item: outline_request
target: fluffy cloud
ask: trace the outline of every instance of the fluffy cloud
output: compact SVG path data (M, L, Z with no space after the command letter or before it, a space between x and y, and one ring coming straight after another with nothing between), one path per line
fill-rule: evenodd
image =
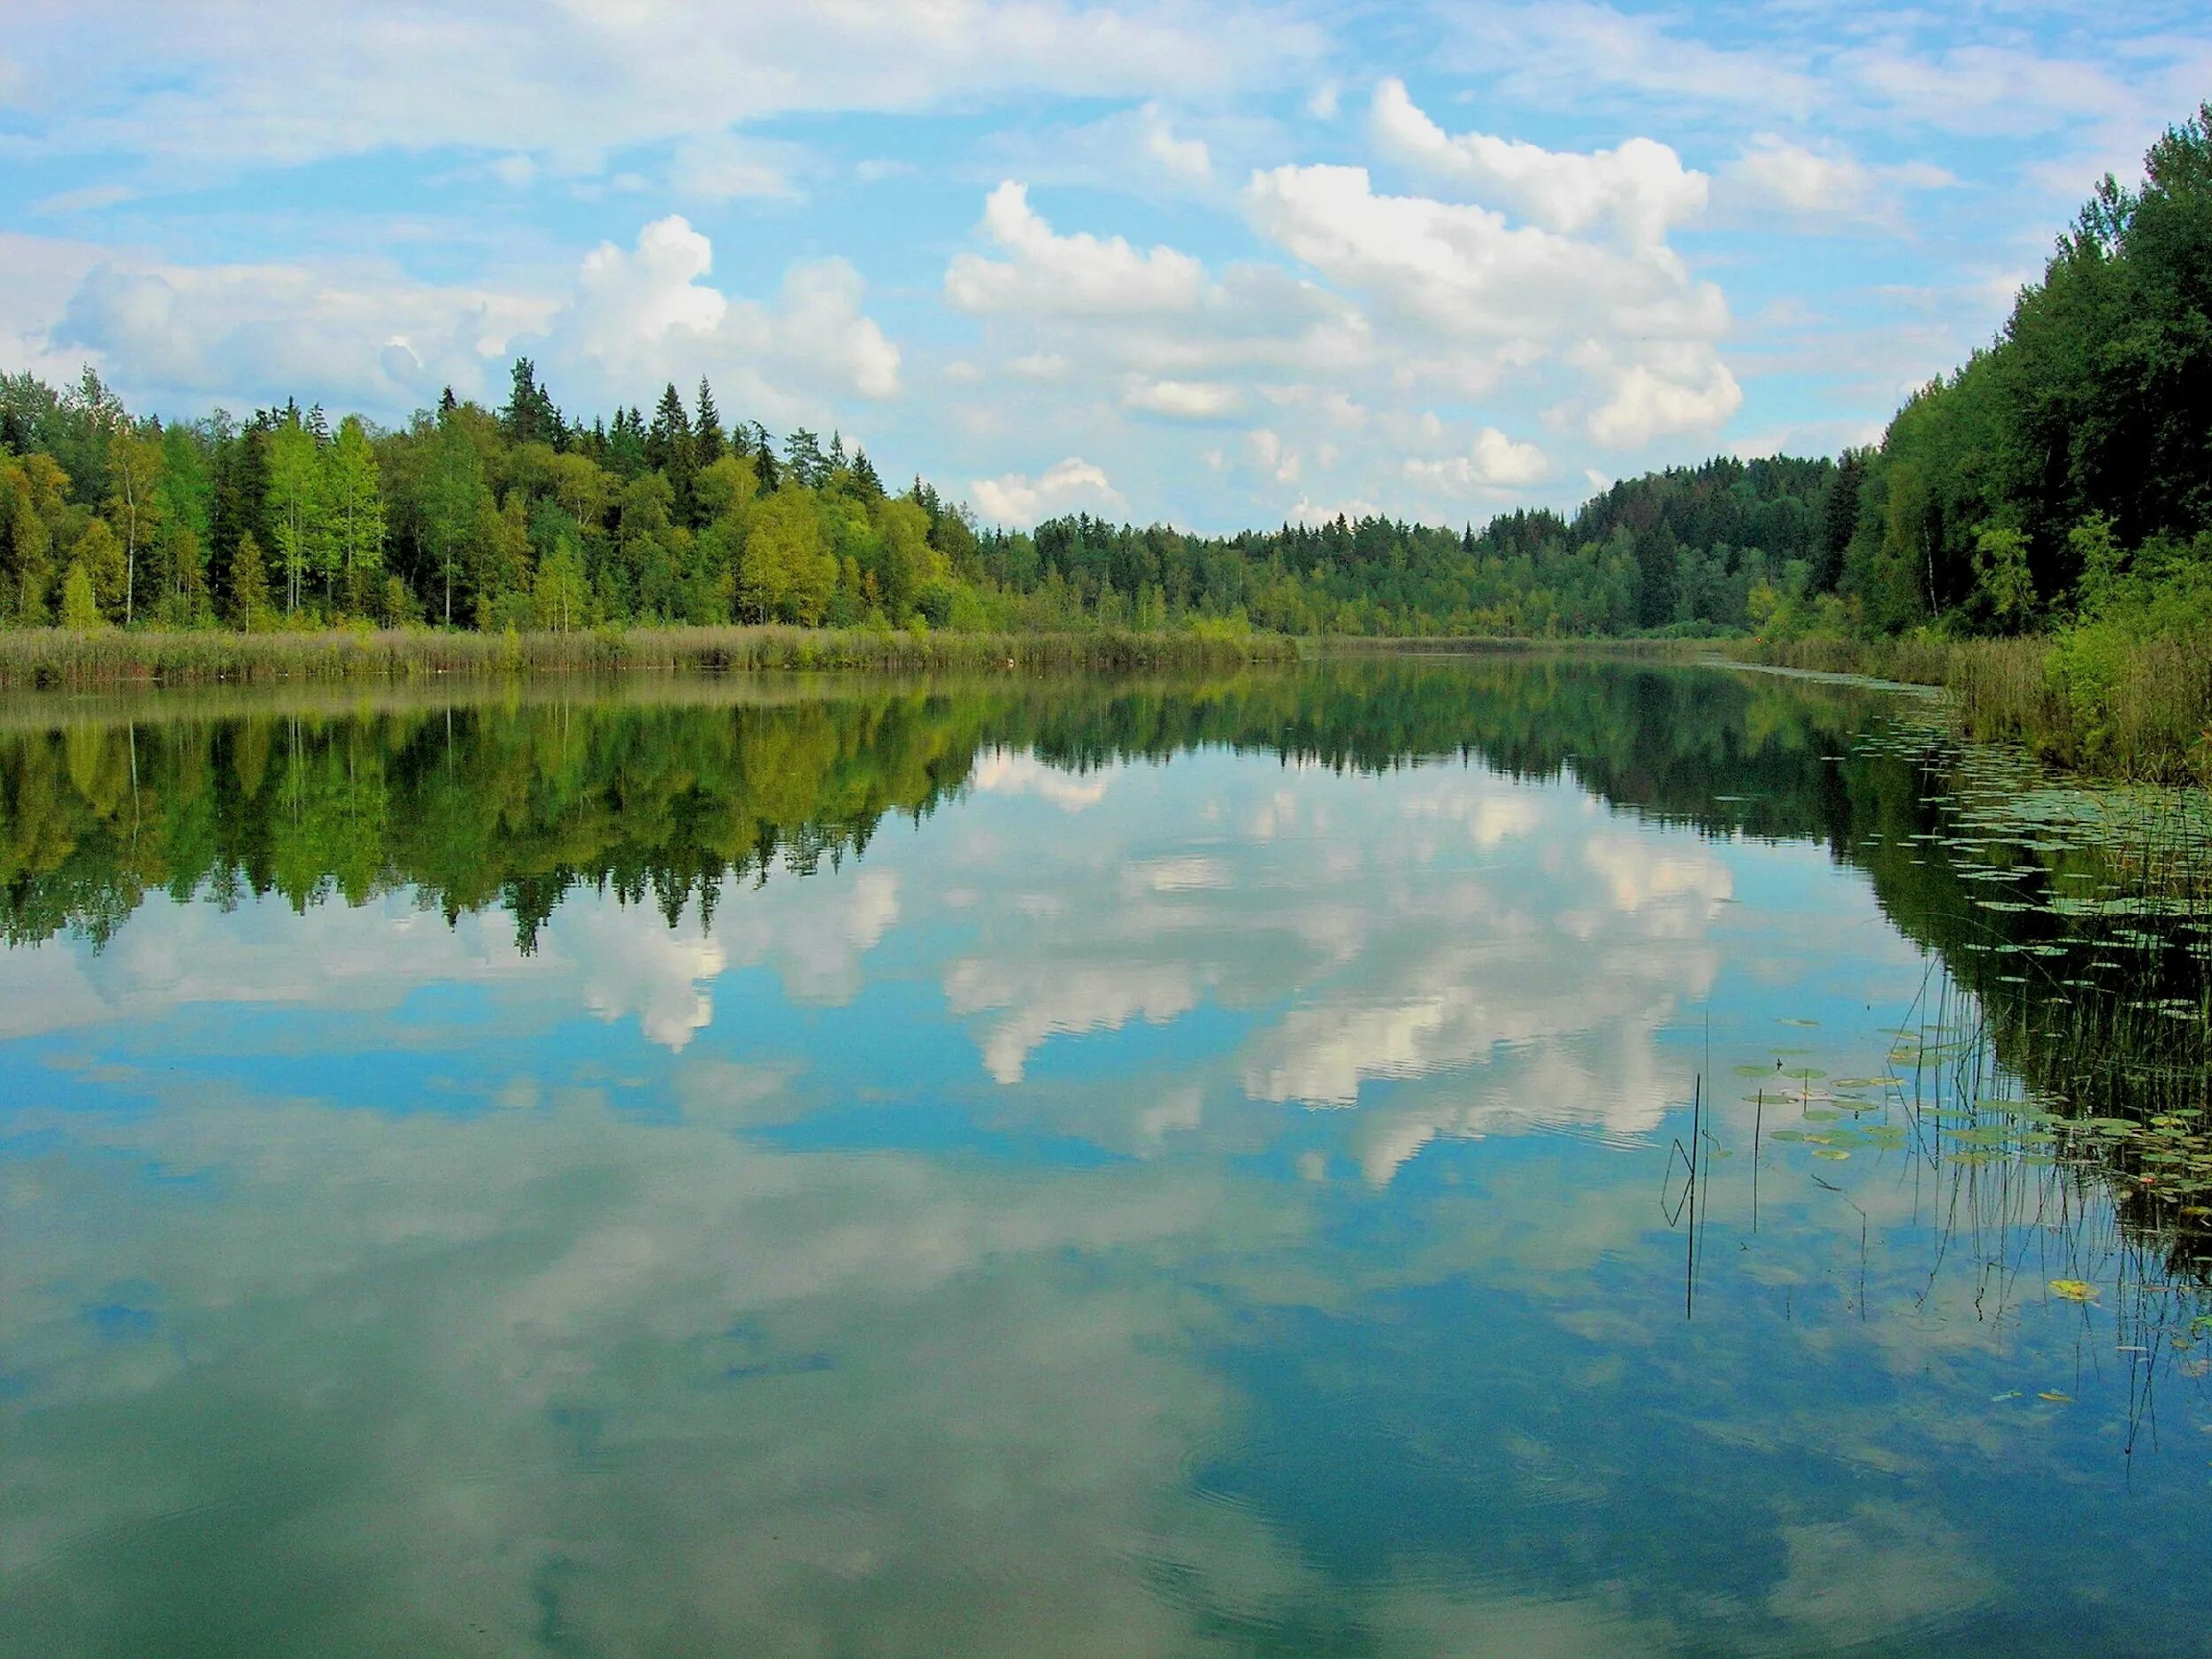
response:
M1717 351L1728 325L1727 304L1717 286L1692 280L1679 257L1663 243L1592 242L1533 226L1515 226L1488 208L1376 193L1363 167L1293 166L1256 175L1247 194L1249 211L1262 233L1340 286L1363 291L1410 327L1472 352L1456 371L1477 391L1489 389L1498 364L1530 362L1548 351L1593 376L1601 394L1585 423L1592 438L1609 447L1636 447L1660 434L1713 430L1740 406L1741 392ZM1482 370L1487 354L1497 355L1491 374Z
M1721 426L1742 406L1743 394L1732 373L1713 351L1698 342L1647 345L1625 358L1603 344L1593 342L1579 353L1579 360L1610 384L1609 396L1586 419L1588 433L1600 445L1617 449L1636 449L1662 436L1710 432Z
M1481 429L1468 452L1436 460L1409 459L1405 465L1408 478L1460 495L1477 489L1505 489L1535 484L1549 475L1552 465L1542 450L1534 444L1513 441L1494 426Z
M585 260L575 297L549 329L548 355L554 364L589 366L585 378L611 390L688 380L703 370L737 388L747 403L790 405L782 386L803 385L833 394L881 400L899 390L900 350L861 310L864 285L850 264L838 257L791 265L773 302L735 301L703 281L712 267L712 244L680 215L647 225L630 250L603 243Z
M1644 137L1632 138L1615 150L1582 153L1548 150L1535 144L1476 133L1449 136L1411 101L1402 82L1386 79L1376 91L1371 117L1376 143L1386 152L1464 188L1478 199L1510 207L1524 217L1553 231L1569 234L1606 226L1640 246L1662 242L1671 226L1695 219L1706 206L1709 185L1703 174L1684 169L1673 149Z
M1082 510L1119 512L1128 505L1101 468L1071 456L1032 479L1013 473L974 481L972 487L975 507L987 521L1023 528L1057 514Z
M171 400L279 401L290 395L389 414L429 400L447 383L467 394L481 389L488 361L513 337L545 325L556 310L547 299L412 281L386 265L142 265L115 260L87 272L47 332L53 348L98 360L123 388Z
M1408 319L1449 338L1494 340L1559 335L1593 326L1631 325L1644 334L1715 335L1725 326L1726 307L1717 287L1690 281L1678 258L1664 247L1627 250L1590 244L1534 226L1513 226L1494 210L1417 196L1379 194L1363 166L1284 166L1255 175L1247 194L1248 210L1260 233L1332 280L1368 293Z
M84 251L73 244L27 242L33 259L82 271L47 326L24 331L48 360L89 356L127 393L166 408L277 401L292 395L392 418L433 400L445 385L464 396L497 396L510 352L529 350L571 403L646 401L664 380L689 384L703 371L726 388L733 403L784 418L819 411L847 397L881 401L899 392L901 351L864 311L862 280L842 258L792 265L774 297L762 302L732 296L709 284L712 245L680 216L649 223L628 250L605 243L586 257L568 292L526 293L419 282L383 262L200 265L106 258L83 270ZM36 285L25 283L27 322L42 303Z
M956 307L970 311L1113 316L1193 309L1201 298L1203 271L1196 259L1163 245L1141 253L1120 236L1103 239L1082 234L1061 237L1028 205L1025 187L1011 180L999 185L987 201L982 229L1010 257L1000 261L964 253L956 257L945 275L946 297Z

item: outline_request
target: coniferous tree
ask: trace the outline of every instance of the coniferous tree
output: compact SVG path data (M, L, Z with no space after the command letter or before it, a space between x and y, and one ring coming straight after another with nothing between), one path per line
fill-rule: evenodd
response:
M537 382L534 363L528 357L518 357L512 366L510 399L500 413L502 430L511 443L543 443L557 449L563 447L565 430L561 415L548 392Z
M699 385L693 422L695 465L702 472L719 460L728 450L727 442L708 380L703 376Z
M674 522L688 525L693 521L693 482L698 463L690 423L672 381L665 386L643 445L646 467L664 476L671 488Z
M751 425L753 458L758 472L760 486L764 492L772 492L780 487L782 476L782 469L776 455L771 435L763 425L756 421Z
M826 472L826 465L818 434L804 428L795 428L786 437L785 449L787 469L793 481L809 488L818 488Z

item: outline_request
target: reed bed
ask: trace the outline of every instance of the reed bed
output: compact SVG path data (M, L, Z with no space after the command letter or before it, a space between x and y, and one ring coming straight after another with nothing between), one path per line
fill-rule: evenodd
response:
M25 630L0 634L0 688L52 687L81 689L134 684L253 683L611 671L929 670L1217 668L1295 658L1295 647L1279 636L1193 631L1157 634L1110 630L1042 634L912 633L864 629L818 629L771 625L499 634L413 629L258 634L201 632Z
M2085 634L1997 640L1953 641L1927 637L1864 641L1838 638L1729 641L1720 649L1736 660L1814 672L1851 674L1942 687L1950 692L1960 732L1974 741L2016 743L2062 765L2101 776L2167 783L2212 783L2212 636L2200 632L2117 642Z

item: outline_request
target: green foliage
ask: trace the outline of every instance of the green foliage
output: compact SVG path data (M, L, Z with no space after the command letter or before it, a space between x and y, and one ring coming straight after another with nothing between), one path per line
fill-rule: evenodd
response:
M1955 374L1932 383L1901 409L1865 464L1838 586L1861 603L1871 626L1895 633L1932 619L1962 633L2017 633L2047 613L2097 610L2097 589L2129 562L2125 549L2188 541L2212 528L2212 104L2152 147L2141 185L2124 188L2108 175L2057 246L2040 280L2023 289L2001 337ZM1842 527L1833 515L1828 545Z
M2032 623L2037 611L2037 595L2029 567L2027 538L2019 530L1992 526L1982 530L1977 537L1973 557L1976 594L1985 612L1999 632L2021 632Z
M105 625L95 591L95 586L85 562L81 558L73 558L70 564L63 583L60 620L61 627L78 632L94 631Z
M257 631L270 625L269 595L265 557L257 539L250 530L242 535L232 559L232 622L240 631Z

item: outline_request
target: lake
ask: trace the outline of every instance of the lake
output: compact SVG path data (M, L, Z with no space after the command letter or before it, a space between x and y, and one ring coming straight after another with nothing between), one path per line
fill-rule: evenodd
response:
M1204 679L871 680L776 677L193 693L0 706L0 1651L28 1655L1553 1655L2206 1652L2212 1455L2201 890L2153 883L2125 829L2161 803L2084 803L2009 758L1954 751L1924 696L1780 677L1569 657L1356 660Z

